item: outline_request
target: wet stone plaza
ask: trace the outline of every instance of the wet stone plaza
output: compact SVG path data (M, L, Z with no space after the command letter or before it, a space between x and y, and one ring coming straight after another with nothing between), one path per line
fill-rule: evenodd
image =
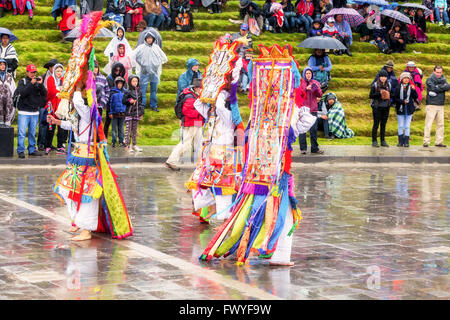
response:
M376 166L351 164L340 166L325 163L320 165L296 165L293 169L295 180L295 191L303 217L300 227L295 233L292 254L293 267L270 267L267 260L252 258L248 267L235 266L232 257L205 263L197 260L220 224L202 225L191 213L191 200L183 186L193 168L185 168L180 172L170 172L161 165L118 165L114 167L133 223L134 236L122 241L112 240L107 234L95 234L90 241L76 243L70 242L70 220L66 209L51 192L51 187L64 167L10 167L0 169L0 299L286 299L450 299L449 257L450 253L450 166L441 164Z

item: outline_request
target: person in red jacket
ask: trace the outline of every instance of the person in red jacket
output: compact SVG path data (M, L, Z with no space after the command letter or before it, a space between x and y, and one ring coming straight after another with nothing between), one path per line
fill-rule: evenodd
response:
M301 25L304 24L306 31L307 35L308 34L312 26L313 22L314 6L312 1L310 0L300 0L297 5L296 8L297 15L296 19L297 25Z
M322 92L320 83L313 79L313 72L311 68L307 67L303 70L303 74L300 87L297 90L300 92L296 92L296 104L300 107L305 106L309 108L310 112L313 116L317 116L318 108L318 98L322 97ZM317 142L317 127L318 123L317 118L315 123L310 129L311 154L323 154L323 150L319 149L319 146ZM306 133L302 134L299 134L299 139L300 149L302 154L306 154L307 146Z
M192 146L194 146L195 154L202 135L202 128L204 124L204 119L194 107L194 103L197 99L201 92L201 79L197 78L193 80L193 84L189 87L184 89L181 94L184 94L184 101L182 111L183 115L182 122L182 139L174 149L165 163L166 167L176 171L180 170L175 163L179 162L180 159L185 151L192 150Z
M134 32L136 27L139 22L143 20L143 13L144 3L140 0L126 0L126 12L124 21L127 32Z
M48 78L47 83L47 98L46 113L51 116L56 117L55 113L57 110L60 102L60 98L58 97L63 81L63 74L64 70L62 64L56 64L53 69L53 75ZM63 143L67 141L67 131L58 126L57 141L57 145L56 154L65 154L65 151ZM48 154L52 151L52 143L56 126L54 125L49 125L47 131L45 142L45 153ZM44 116L42 121L46 121L47 117L48 116Z

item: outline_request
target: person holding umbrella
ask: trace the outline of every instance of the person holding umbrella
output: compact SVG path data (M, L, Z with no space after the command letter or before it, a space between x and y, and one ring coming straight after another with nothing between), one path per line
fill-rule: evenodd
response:
M15 79L15 70L17 69L19 60L18 55L15 49L10 42L19 39L8 29L4 28L0 28L1 43L0 50L0 58L5 59L8 67L7 72L12 74Z
M350 51L350 47L352 44L352 31L349 23L345 20L343 18L342 14L337 14L335 17L335 23L336 27L339 32L340 39L339 40L345 45L347 49L343 52L352 57L352 53Z
M314 79L320 83L322 91L325 92L328 87L328 83L331 77L330 73L332 69L332 64L328 56L323 49L314 49L314 54L309 57L308 61L308 65L312 70L314 75Z

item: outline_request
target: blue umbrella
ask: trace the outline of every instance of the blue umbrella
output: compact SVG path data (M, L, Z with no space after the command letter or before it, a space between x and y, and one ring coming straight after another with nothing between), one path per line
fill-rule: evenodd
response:
M10 42L18 40L18 39L9 29L2 27L0 27L0 35L7 34L5 35L9 35L10 39Z
M390 4L387 1L383 0L353 0L353 2L357 3L362 4L366 3L370 5L384 6L388 6Z

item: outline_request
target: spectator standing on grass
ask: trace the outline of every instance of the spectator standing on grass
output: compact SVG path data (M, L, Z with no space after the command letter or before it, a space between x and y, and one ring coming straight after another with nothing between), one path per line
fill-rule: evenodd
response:
M303 71L303 75L301 81L301 86L296 90L300 90L300 94L296 94L296 102L297 106L305 106L309 108L310 112L313 116L317 116L318 108L318 103L317 99L322 96L322 91L320 87L320 83L314 79L313 72L311 68L307 67ZM310 128L309 133L310 133L311 151L312 154L322 154L325 152L319 148L317 141L317 127L318 123L316 118L314 125ZM306 154L307 150L307 144L306 133L299 135L299 139L300 149L302 154Z
M416 87L412 81L411 73L407 72L403 72L400 76L400 83L397 88L394 94L394 99L396 107L397 118L398 122L398 147L409 147L410 129L410 125L415 108L414 101L418 96L416 89Z
M28 152L29 156L42 156L42 153L36 149L36 130L39 119L39 109L46 104L47 91L44 86L42 77L36 77L37 69L35 65L29 64L26 68L26 77L20 80L14 95L20 95L18 103L18 117L17 152L19 158L25 158L25 137L28 136Z
M47 116L50 115L55 118L58 119L55 114L58 108L60 101L59 94L63 81L63 77L64 69L61 64L56 64L53 68L53 74L48 78L47 85L47 102L43 116L41 122L47 123L46 127L47 131L45 141L45 153L48 154L52 151L52 145L54 134L56 130L56 125L50 126L47 121ZM65 154L65 149L64 145L67 141L68 135L68 131L58 126L57 139L57 143L56 154Z
M154 111L160 112L157 105L157 89L162 71L162 65L168 61L167 57L160 47L154 43L155 39L150 32L146 32L144 43L143 43L136 48L135 53L135 61L139 66L141 71L140 76L140 82L142 93L143 104L146 108L146 96L147 88L150 84L150 108Z
M126 107L123 103L123 100L126 89L124 89L125 79L121 77L116 77L114 81L115 85L110 92L110 102L109 100L110 108L108 116L111 120L112 126L111 132L112 138L112 146L114 149L117 145L117 135L119 140L119 147L127 147L124 143L124 127Z
M373 118L372 137L372 147L379 147L377 140L378 127L380 127L380 138L382 147L389 147L385 140L385 131L386 125L389 115L389 111L391 104L391 100L392 88L391 84L388 79L388 73L386 70L382 69L378 74L375 81L371 86L371 90L369 96L372 101L371 105L372 109Z
M110 75L106 78L109 89L110 94L111 94L111 90L115 85L115 80L118 76L123 78L125 74L125 69L122 63L117 63L112 66L112 70ZM110 96L109 94L108 99L108 100L105 119L104 128L105 137L107 137L112 118L110 116L109 118L110 110Z
M430 135L433 122L436 120L435 147L447 147L443 144L444 138L444 115L445 93L450 90L450 85L447 81L444 75L442 66L436 65L433 72L426 82L427 86L426 107L426 113L424 133L423 146L427 148L430 144Z
M128 82L128 89L123 98L123 102L126 106L125 117L125 138L124 142L129 151L139 152L143 150L137 146L137 133L138 125L139 121L143 119L144 111L144 107L142 103L142 94L141 90L139 86L139 77L134 75L130 75Z

